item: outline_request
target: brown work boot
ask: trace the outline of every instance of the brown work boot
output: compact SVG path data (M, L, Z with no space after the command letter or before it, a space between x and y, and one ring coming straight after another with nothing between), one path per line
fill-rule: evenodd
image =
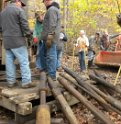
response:
M29 83L21 86L23 87L21 88L25 88L23 89L28 88L36 87L36 83L34 82Z

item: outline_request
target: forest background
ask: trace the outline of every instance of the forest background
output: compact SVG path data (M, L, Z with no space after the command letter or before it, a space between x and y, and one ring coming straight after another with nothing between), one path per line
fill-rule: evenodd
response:
M54 0L59 3L61 8L61 24L64 25L66 34L67 34L69 42L66 45L66 49L72 49L71 47L76 41L79 35L79 32L81 29L86 31L87 36L90 37L90 36L95 34L97 31L102 33L105 29L106 30L110 33L108 34L116 34L120 32L121 32L121 29L117 24L116 16L119 12L120 14L121 4L121 0ZM33 29L35 22L35 12L39 10L46 10L42 0L25 0L27 4L27 6L26 10L29 23L31 29Z

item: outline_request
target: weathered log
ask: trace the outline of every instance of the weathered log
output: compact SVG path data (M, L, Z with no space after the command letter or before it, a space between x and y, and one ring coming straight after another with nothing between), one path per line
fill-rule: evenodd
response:
M40 106L38 107L36 120L36 124L50 124L51 123L50 114L49 108L47 104L46 103L46 97L47 91L46 80L47 82L46 73L45 72L41 72L40 77Z
M80 85L83 90L84 88L88 91L87 92L94 96L94 98L98 99L99 98L101 97L88 85L90 84L88 80L88 84L87 81L84 81L83 78L82 78L79 76L74 72L67 68L63 67L65 71L66 72L70 75L75 79L76 79L76 80ZM112 108L111 105L110 108ZM105 106L104 107L107 109ZM103 103L102 105L104 105ZM102 99L103 99L103 98L102 97Z
M55 82L49 77L48 76L48 81L49 85L52 90L52 92L56 100L58 101L62 108L61 108L66 117L70 124L78 124L78 122L73 112L67 102L64 97L61 93Z
M77 76L76 73L66 68L65 68L64 69L66 72L69 73L71 76L75 78L79 84L86 88L88 91L90 91L91 93L95 94L95 97L97 97L98 98L97 93L95 93L95 90L93 89L92 88L91 85L88 83L88 86L87 83L81 81L81 78L79 76ZM120 103L118 100L116 100L113 97L108 96L106 97L106 95L105 95L105 100L108 100L109 103L112 103L112 105L119 109L121 108ZM111 86L112 87L112 85L109 84L109 86ZM88 76L93 75L91 74ZM117 111L120 114L120 112ZM102 78L100 80L102 80ZM106 83L108 85L108 83ZM96 76L95 76L96 77ZM114 87L114 86L113 86ZM101 95L101 94L100 94ZM103 97L104 98L104 97ZM109 97L110 97L110 98Z
M93 90L92 89L88 84L89 84L89 80L87 84L87 81L83 81L85 80L79 76L77 76L79 75L69 69L64 67L63 67L65 71L66 72L70 75L83 87L93 94L98 97L96 92Z
M97 93L96 95L92 93L83 87L78 84L78 83L73 80L70 80L69 76L66 74L61 73L60 75L71 82L73 84L82 90L87 93L93 98L103 105L105 109L109 109L112 110L121 115L121 112L120 111L109 104L108 104L106 100L99 95ZM97 88L90 84L90 86L94 87L96 90ZM114 102L114 101L113 100L113 102Z
M68 84L70 83L66 83L68 82L64 79L60 77L58 77L59 82L74 96L81 102L95 115L102 121L106 124L115 124L108 118L107 117L107 116L97 108L89 101L81 94L71 85Z
M93 97L94 96L98 98L97 94L98 95L96 92L91 92L91 91L86 89L86 88L81 85L77 84L80 82L78 82L74 79L75 80L70 79L70 78L67 74L63 73L65 74L61 73L60 74L60 75L70 82L72 83L70 84L74 84L77 88L78 87L82 90L89 94L90 96L90 93ZM89 84L84 84L87 85ZM77 77L78 77L78 76L77 75Z
M107 87L112 88L110 89L117 91L115 92L121 93L121 89L119 87L115 86L109 82L105 81L104 79L97 76L91 73L90 72L89 77L93 80L94 80L99 83L102 84Z
M92 85L90 85L93 89L107 101L113 106L120 110L121 110L121 102L117 100L108 94L108 95L105 94L94 86ZM120 114L121 114L121 113L120 112Z

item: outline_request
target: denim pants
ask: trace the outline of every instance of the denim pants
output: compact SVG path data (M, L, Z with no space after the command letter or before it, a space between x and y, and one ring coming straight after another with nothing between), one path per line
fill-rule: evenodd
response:
M56 78L56 71L57 57L57 49L56 51L57 47L57 44L53 42L50 48L47 49L46 54L46 63L47 69L46 67L48 75L52 78Z
M88 61L90 61L94 59L94 52L91 50L89 50L88 53Z
M63 54L62 50L57 50L57 68L56 66L57 69L61 67L61 64L62 52Z
M37 47L37 53L36 57L36 61L35 65L36 63L36 68L40 69L41 70L45 70L46 68L46 52L45 43L41 41L40 41Z
M6 49L6 74L7 82L11 84L15 83L16 81L16 67L14 63L14 60L17 59L20 65L21 74L22 80L22 85L24 85L30 83L31 83L31 74L29 66L28 53L27 48L24 46L21 47L12 49Z
M79 54L79 60L81 72L82 71L86 69L85 61L85 58L84 51L80 51Z

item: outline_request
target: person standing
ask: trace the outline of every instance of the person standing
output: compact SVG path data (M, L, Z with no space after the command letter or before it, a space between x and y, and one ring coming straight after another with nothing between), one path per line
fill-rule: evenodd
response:
M35 44L36 45L37 43L37 47L36 60L35 64L36 66L36 72L39 73L45 69L46 68L45 59L45 46L42 40L41 39L41 33L43 29L43 25L44 13L46 12L42 11L38 11L35 13L36 21L33 34L33 41Z
M58 71L62 71L61 64L61 60L64 49L64 43L67 42L67 37L64 32L64 26L61 26L60 39L58 43L57 44L57 69Z
M105 30L102 35L100 39L100 41L101 47L100 45L101 49L101 50L105 51L108 50L110 43L110 38L107 30Z
M101 47L100 40L100 32L96 32L95 35L94 35L89 38L89 42L88 55L88 67L90 68L93 64L93 60L95 55L101 50L100 47Z
M43 0L44 3L46 7L47 11L44 18L43 25L42 39L46 46L46 70L48 74L48 76L49 76L54 80L56 80L56 72L57 56L57 42L59 42L60 28L60 12L58 8L57 6L56 8L54 1L52 0ZM54 6L53 4L54 2Z
M86 57L85 53L87 50L88 45L89 47L89 43L88 38L87 38L85 33L84 30L80 30L80 35L78 39L77 38L77 42L76 45L79 51L79 56L80 70L81 72L85 72L86 68L85 59L85 55Z
M28 54L28 53L25 41L25 36L29 38L33 36L32 35L30 29L29 29L27 20L25 14L24 10L21 8L26 5L25 4L23 0L11 0L11 3L6 6L3 10L0 15L0 30L2 31L3 41L5 49L6 61L6 78L8 83L8 87L13 87L16 83L16 67L14 63L14 60L17 59L20 65L21 74L22 78L22 82L21 84L22 88L27 88L34 87L35 85L35 83L31 81L31 73L29 65Z

